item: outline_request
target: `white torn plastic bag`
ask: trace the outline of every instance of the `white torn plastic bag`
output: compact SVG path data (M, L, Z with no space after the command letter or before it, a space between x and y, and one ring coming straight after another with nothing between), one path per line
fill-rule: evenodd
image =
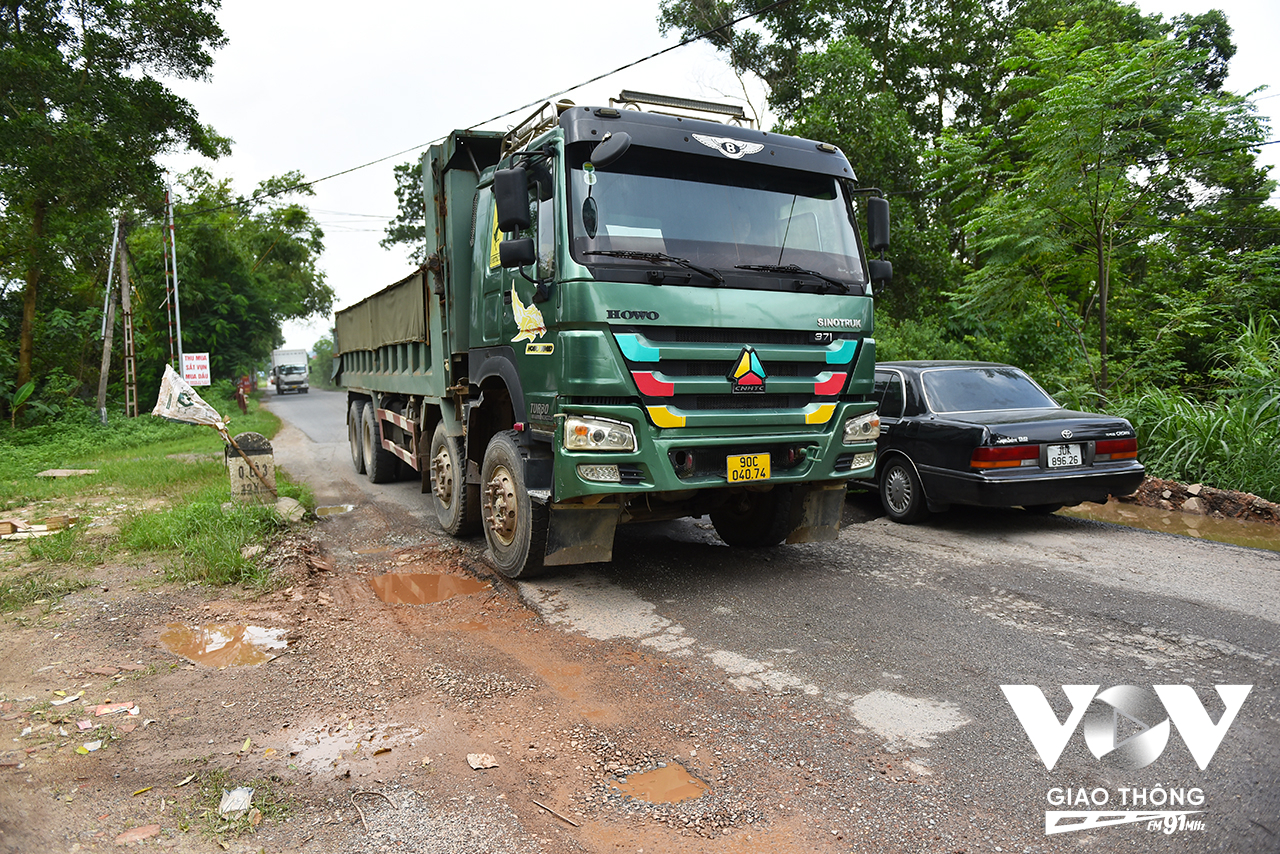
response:
M226 820L233 820L245 814L250 808L254 789L249 787L240 787L230 791L224 789L219 807L219 815Z

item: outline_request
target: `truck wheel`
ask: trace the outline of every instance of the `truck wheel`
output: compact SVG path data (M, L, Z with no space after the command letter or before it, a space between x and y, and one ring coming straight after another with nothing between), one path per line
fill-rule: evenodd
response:
M888 462L881 472L879 480L879 492L882 505L889 518L898 523L909 524L917 522L925 518L928 514L923 488L918 476L909 462L902 458L896 457Z
M364 474L366 470L361 437L362 425L363 401L357 400L350 404L348 416L348 436L353 466L358 474Z
M758 548L776 545L784 540L790 532L790 513L793 491L788 487L777 487L766 492L743 492L730 498L727 503L710 512L710 518L718 535L728 546L740 548Z
M542 573L549 523L549 509L532 501L525 486L522 457L513 430L494 435L486 448L481 471L481 512L490 561L504 575L511 578L528 578Z
M372 483L384 483L394 481L399 471L399 457L382 447L382 435L380 422L375 416L375 405L371 402L364 406L362 418L361 440L366 474Z
M479 531L481 521L479 484L466 484L466 465L459 452L457 441L447 434L444 424L440 422L434 431L430 445L430 469L434 510L440 524L449 535L460 537L472 535Z

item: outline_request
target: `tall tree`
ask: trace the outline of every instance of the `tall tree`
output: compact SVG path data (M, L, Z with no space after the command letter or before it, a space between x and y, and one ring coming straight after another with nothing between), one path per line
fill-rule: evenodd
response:
M219 180L200 168L179 176L180 203L175 206L182 329L185 351L209 351L213 376L228 379L257 369L283 341L282 323L330 313L335 295L315 264L323 248L323 232L305 206L281 198L289 192L311 193L297 171L261 182L252 200L237 199L228 180ZM140 289L148 291L135 322L139 353L139 383L154 372L156 384L168 354L167 318L163 304L164 272L159 224L137 229L132 238Z
M227 143L198 121L194 107L161 84L158 75L187 79L204 79L213 62L211 52L226 42L215 16L220 0L10 0L0 5L0 216L0 260L23 281L23 304L17 370L18 386L30 379L41 287L60 284L79 223L89 220L107 222L107 210L146 196L158 197L162 171L155 159L164 152L186 148L214 158L224 151Z
M409 250L409 260L415 264L423 264L426 258L425 200L422 183L421 160L397 165L394 170L396 185L395 191L399 212L384 230L386 235L379 245L387 249L397 246L406 246Z
M1104 402L1110 388L1112 300L1116 285L1131 284L1143 268L1138 259L1177 230L1178 221L1214 205L1235 186L1258 186L1259 172L1237 159L1264 140L1263 129L1244 99L1206 85L1206 50L1189 50L1179 38L1095 45L1088 27L1079 24L1045 33L1023 31L1006 66L1012 76L1005 96L1011 105L1007 136L991 129L947 140L943 166L936 173L956 198L978 186L986 192L963 219L979 263L962 291L970 309L993 313L1006 304L1017 309L1038 292L1076 333L1082 354L1094 365L1094 387ZM1242 180L1241 166L1252 180Z

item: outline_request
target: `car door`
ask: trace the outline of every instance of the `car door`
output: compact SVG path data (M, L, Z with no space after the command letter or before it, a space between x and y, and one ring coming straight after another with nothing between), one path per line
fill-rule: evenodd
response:
M877 445L878 454L883 454L887 449L898 446L901 436L897 435L901 430L905 404L904 380L901 372L893 369L878 369L874 373L873 397L876 401L881 423L881 433Z

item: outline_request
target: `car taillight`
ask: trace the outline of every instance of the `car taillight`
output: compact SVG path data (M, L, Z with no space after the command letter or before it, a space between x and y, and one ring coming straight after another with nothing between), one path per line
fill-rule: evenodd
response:
M1137 458L1137 443L1136 436L1124 439L1104 440L1096 442L1095 455L1095 461L1119 460Z
M1040 449L1038 445L1009 445L994 447L980 447L975 450L971 458L971 468L982 469L1029 466L1035 466L1039 464Z

